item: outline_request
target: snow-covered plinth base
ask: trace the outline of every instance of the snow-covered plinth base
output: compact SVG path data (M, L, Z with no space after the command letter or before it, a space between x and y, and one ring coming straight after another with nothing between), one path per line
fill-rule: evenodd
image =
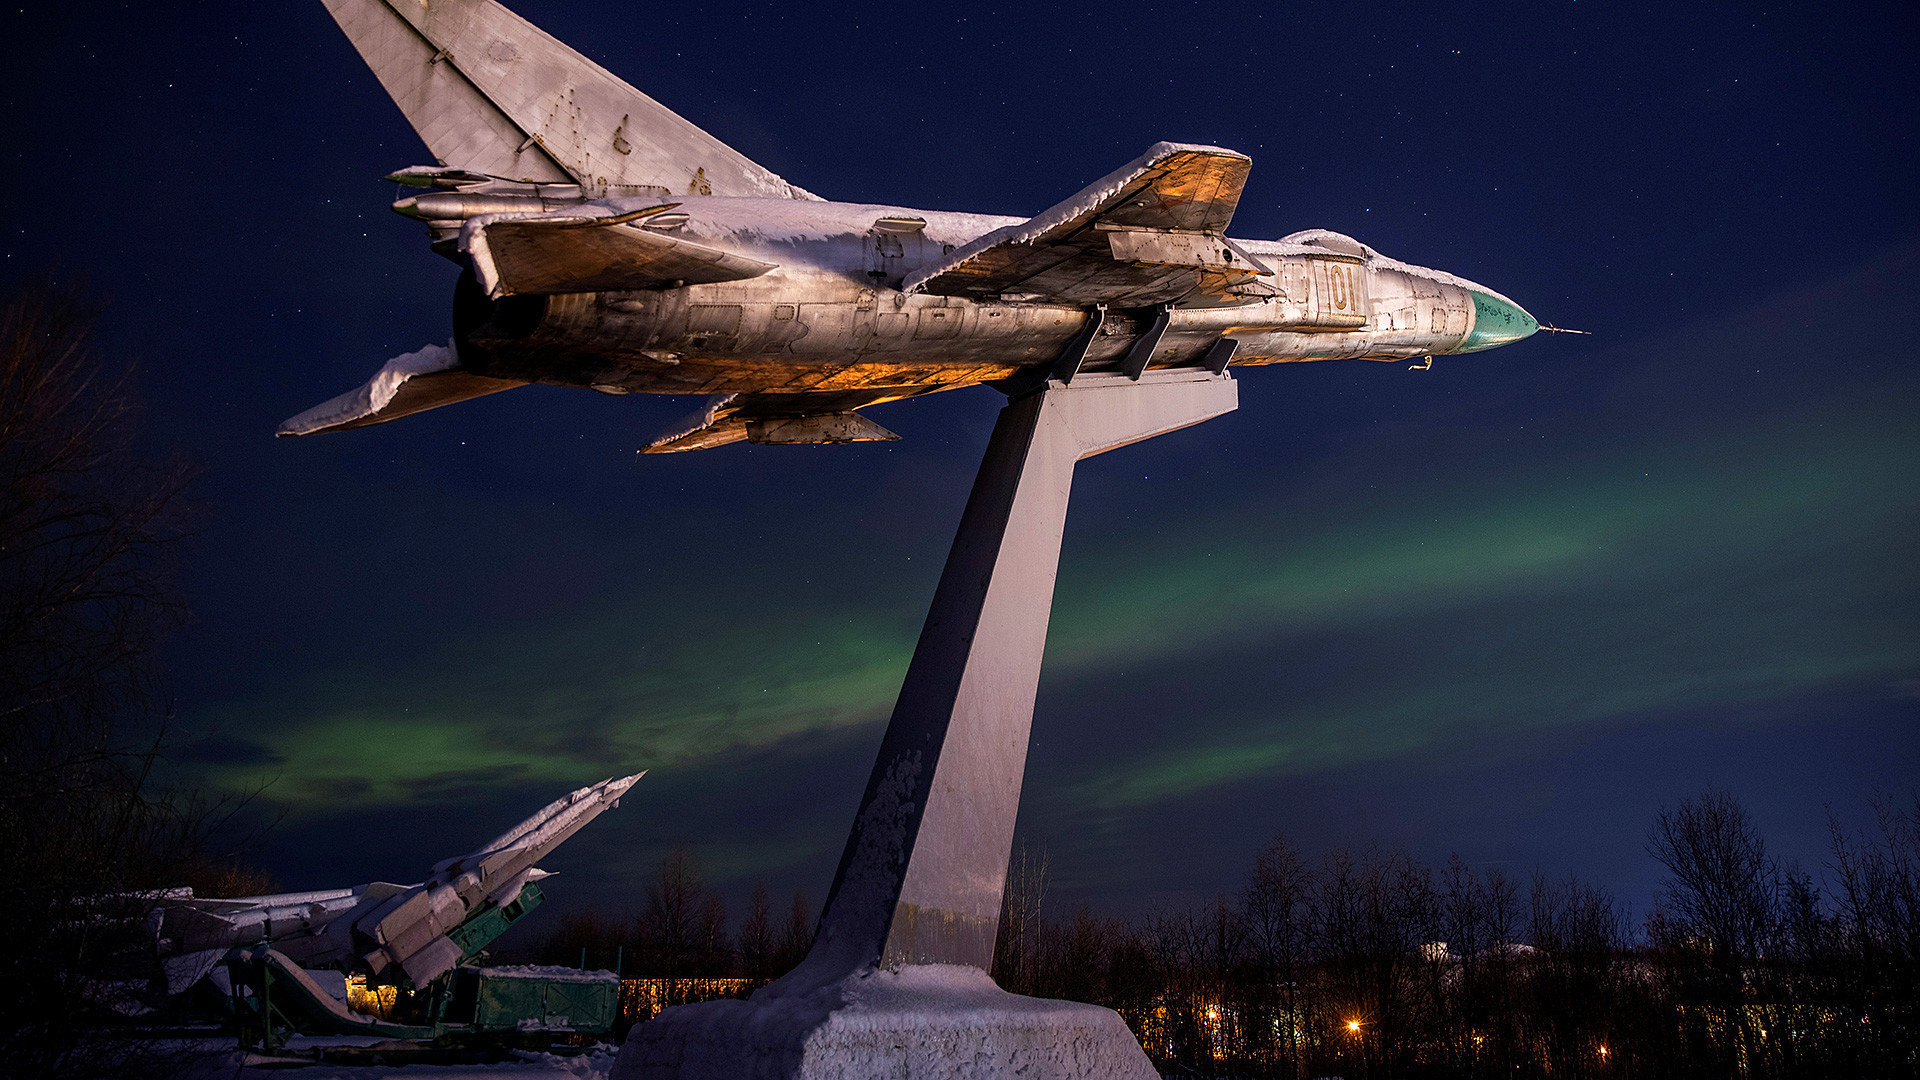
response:
M1013 995L999 988L986 974L972 967L930 965L853 976L803 993L782 993L778 982L747 1000L722 1000L672 1008L632 1030L617 1059L612 1080L979 1080L1018 1077L1025 1080L1156 1080L1159 1076L1122 1019L1112 1010L1083 1004Z

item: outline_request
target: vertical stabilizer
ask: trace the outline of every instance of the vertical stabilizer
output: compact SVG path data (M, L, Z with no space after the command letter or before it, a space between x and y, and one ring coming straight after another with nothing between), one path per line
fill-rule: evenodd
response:
M768 171L492 0L321 0L442 165L525 181L578 181L590 195L670 195L701 194L812 199L812 195Z

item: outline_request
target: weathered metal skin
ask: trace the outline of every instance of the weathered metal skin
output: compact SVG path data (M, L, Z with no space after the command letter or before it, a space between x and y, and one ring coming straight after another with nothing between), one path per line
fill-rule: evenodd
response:
M853 410L957 386L991 382L1015 394L1083 372L1116 371L1136 380L1147 370L1341 359L1401 360L1496 347L1526 337L1539 325L1512 301L1465 279L1385 258L1351 238L1318 229L1267 242L1226 236L1253 164L1246 155L1221 147L1165 142L1030 219L825 201L773 174L491 0L323 0L439 162L389 177L421 190L392 208L426 225L434 249L467 270L454 296L453 342L396 357L364 385L285 422L282 436L362 427L530 382L594 388L605 393L713 394L700 426L651 442L648 452L675 452L739 441L859 441L894 437Z
M493 302L469 294L460 337L462 365L487 376L645 394L783 392L918 384L955 385L1004 379L1026 366L1049 362L1087 321L1084 308L1019 300L982 300L901 292L903 278L938 262L981 228L1019 220L868 205L777 201L781 219L802 218L815 237L777 240L753 236L749 223L767 200L691 196L679 201L673 234L779 263L775 271L752 279L666 289L505 298ZM1177 308L1148 368L1189 366L1224 334L1240 342L1234 365L1354 358L1393 360L1448 352L1468 337L1475 309L1465 284L1447 275L1387 260L1349 241L1362 255L1311 252L1314 245L1285 241L1238 241L1270 266L1273 296L1250 296L1237 306ZM1114 312L1089 350L1085 370L1108 368L1126 353L1152 320L1136 313ZM924 218L926 229L904 236L872 227L872 221ZM657 204L651 200L608 200L608 209L623 213Z

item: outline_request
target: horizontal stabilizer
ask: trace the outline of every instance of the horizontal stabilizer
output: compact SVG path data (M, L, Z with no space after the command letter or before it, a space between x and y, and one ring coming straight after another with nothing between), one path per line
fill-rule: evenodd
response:
M528 212L487 214L468 219L461 229L460 244L471 260L479 284L492 298L525 293L568 293L649 289L730 281L756 277L777 267L771 264L643 228L644 212L601 216Z
M461 369L452 347L431 345L388 361L367 383L283 422L276 434L280 436L297 436L383 423L406 415L524 385L520 382L476 375Z
M816 197L790 184L492 0L322 0L326 7L437 159L443 166L529 182L574 180L593 195L701 194L811 199Z
M903 386L840 391L716 395L687 425L644 446L642 453L674 453L715 447L741 441L769 444L824 444L897 440L900 436L854 411L865 406L912 397L949 388L945 386Z
M987 233L956 251L950 258L907 279L904 291L970 297L1025 293L1060 302L1135 307L1208 297L1217 302L1229 299L1227 292L1268 271L1262 263L1224 238L1252 163L1245 155L1221 148L1162 142L1128 165L1030 220Z

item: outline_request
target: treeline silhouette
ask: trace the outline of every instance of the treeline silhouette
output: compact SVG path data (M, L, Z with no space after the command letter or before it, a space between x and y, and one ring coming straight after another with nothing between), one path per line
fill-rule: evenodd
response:
M1046 914L1048 857L1023 846L1012 857L993 975L1010 992L1096 1003L1119 1011L1165 1074L1228 1077L1810 1077L1909 1077L1920 1075L1920 805L1876 804L1876 828L1852 835L1831 820L1831 843L1820 877L1771 857L1750 815L1727 792L1711 789L1655 816L1646 849L1667 871L1656 909L1637 924L1606 890L1573 879L1517 878L1454 858L1435 868L1385 848L1335 849L1311 860L1280 835L1258 853L1239 891L1130 918L1101 917L1085 906L1061 919ZM737 936L728 937L724 904L702 884L691 856L682 849L666 857L639 918L616 924L592 915L573 915L541 948L544 962L612 967L619 952L625 974L651 982L656 1006L747 992L792 967L810 944L811 919L803 896L777 919L762 885Z
M622 1020L627 1024L648 1018L661 1008L724 996L744 995L797 965L812 945L814 925L808 898L799 892L778 912L765 883L755 885L738 936L729 936L725 900L705 884L692 853L682 846L667 853L648 887L639 915L623 919L588 909L566 915L551 934L520 955L502 952L502 958L616 971L625 979L649 984L622 987Z

